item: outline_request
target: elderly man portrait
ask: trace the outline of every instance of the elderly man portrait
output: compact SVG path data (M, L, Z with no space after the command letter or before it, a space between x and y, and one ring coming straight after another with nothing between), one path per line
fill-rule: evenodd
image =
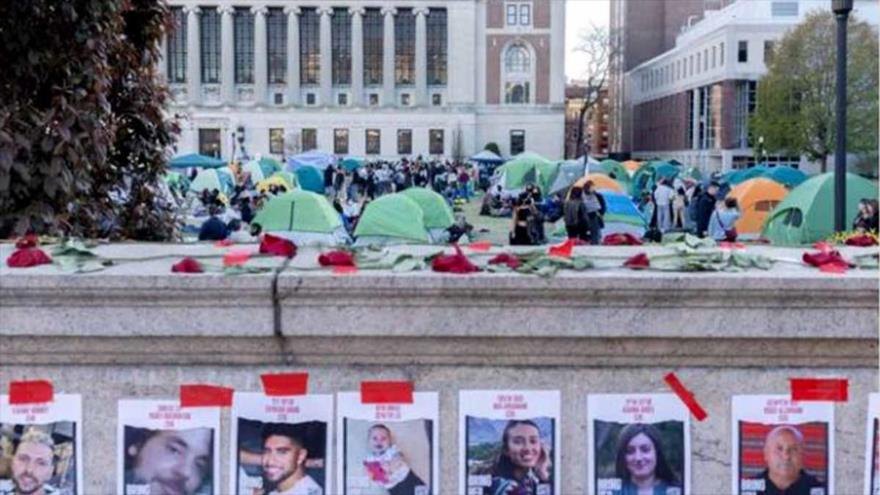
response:
M802 433L792 426L783 425L772 429L766 437L764 447L764 457L767 468L761 475L759 479L764 480L764 489L756 492L760 495L820 495L813 488L824 488L824 484L803 469L803 461L804 439Z

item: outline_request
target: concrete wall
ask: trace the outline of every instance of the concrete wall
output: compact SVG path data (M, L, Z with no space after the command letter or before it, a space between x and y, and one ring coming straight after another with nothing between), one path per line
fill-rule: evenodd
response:
M787 392L790 377L841 376L850 380L850 400L835 407L836 494L862 494L867 394L877 389L878 284L875 272L852 272L843 276L821 274L809 268L785 263L768 272L693 274L624 271L609 267L547 279L513 275L444 276L427 272L396 275L381 271L341 277L318 271L285 271L274 284L272 274L231 277L215 275L171 276L169 266L181 256L217 253L210 245L170 246L111 245L99 248L99 255L125 260L97 275L63 276L51 265L23 271L0 267L0 394L10 379L51 378L57 391L83 394L86 494L114 493L117 400L130 397L174 397L181 383L213 383L258 392L260 372L307 369L313 393L356 390L360 381L370 379L413 379L417 390L440 391L440 494L455 494L458 471L458 390L488 388L554 389L562 392L562 495L586 493L586 397L587 393L668 392L662 376L673 370L710 414L705 422L691 421L693 494L730 494L730 395ZM622 258L643 250L658 255L664 248L578 248L578 253L597 258L614 253ZM228 476L228 411L224 411L221 452L223 480ZM302 249L293 261L294 268L314 267L317 251ZM794 260L800 249L761 251ZM136 262L140 256L164 254L167 258ZM261 266L279 266L279 259L262 258ZM7 257L12 247L0 245L0 257Z

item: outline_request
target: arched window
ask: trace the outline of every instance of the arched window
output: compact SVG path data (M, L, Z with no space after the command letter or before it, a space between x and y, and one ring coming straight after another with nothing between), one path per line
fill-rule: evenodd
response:
M503 53L503 84L504 104L531 104L531 90L534 85L534 74L533 53L524 42L518 41L507 47Z

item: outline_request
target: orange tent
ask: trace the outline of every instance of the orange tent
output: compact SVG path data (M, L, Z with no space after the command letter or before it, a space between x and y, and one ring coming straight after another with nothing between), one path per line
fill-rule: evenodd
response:
M592 173L594 174L589 174L575 181L572 187L578 187L583 188L585 183L588 181L593 181L594 189L599 190L605 189L620 193L624 193L623 189L617 181L604 174Z
M746 237L759 237L764 223L767 216L780 201L788 194L788 190L782 185L772 180L764 178L755 178L743 182L732 188L727 196L737 199L741 216L735 225L739 235Z
M625 167L628 171L631 176L640 168L641 162L633 160L630 160L622 162L623 167Z

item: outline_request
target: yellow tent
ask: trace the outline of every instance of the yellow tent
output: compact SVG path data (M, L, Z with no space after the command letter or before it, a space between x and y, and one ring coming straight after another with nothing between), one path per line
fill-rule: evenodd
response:
M630 160L622 162L623 167L626 168L631 177L640 167L642 163L634 160Z
M747 238L755 238L759 236L764 222L767 216L780 201L788 194L788 190L782 185L772 180L763 178L754 178L740 183L731 189L727 197L731 197L737 200L741 214L740 218L735 224L738 234Z
M593 173L595 174L589 174L575 181L572 187L578 187L583 188L587 181L592 181L595 190L611 190L620 193L624 193L623 189L617 181L604 174Z
M267 192L271 186L275 185L279 186L283 188L285 192L290 190L291 186L283 177L279 176L272 176L257 183L256 188L257 191L262 194Z

